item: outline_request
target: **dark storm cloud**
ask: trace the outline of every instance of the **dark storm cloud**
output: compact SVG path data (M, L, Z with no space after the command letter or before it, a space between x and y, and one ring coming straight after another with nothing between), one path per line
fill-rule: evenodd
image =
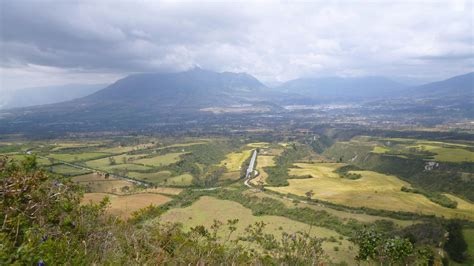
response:
M133 2L121 2L105 1L99 4L92 2L47 1L4 1L2 5L2 50L1 59L3 65L34 64L66 68L83 68L132 71L151 71L161 67L178 69L189 66L186 57L190 49L214 42L242 45L245 38L239 38L237 33L245 23L226 15L221 15L215 10L219 5L213 4L207 8L195 6L188 10L176 5L154 3L136 7Z
M0 2L1 10L0 70L2 87L23 87L27 82L44 85L54 78L54 83L66 83L71 80L96 80L101 82L134 72L167 71L183 70L196 65L218 71L245 71L267 81L282 80L304 76L347 75L372 75L438 77L442 72L446 77L471 70L473 45L472 36L473 29L471 12L472 3L463 1L403 2L386 1L382 3L368 1L295 3L265 2L227 2L117 1L61 1L5 0Z

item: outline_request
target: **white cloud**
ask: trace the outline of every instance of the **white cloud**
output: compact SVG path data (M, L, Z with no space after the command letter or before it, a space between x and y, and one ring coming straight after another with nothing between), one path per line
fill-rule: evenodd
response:
M302 76L355 75L378 75L423 78L435 80L473 70L473 55L474 48L473 33L472 2L466 1L397 2L347 1L302 3L278 2L249 2L225 3L209 2L199 3L166 1L162 2L152 1L2 1L4 12L1 17L2 32L0 62L2 66L2 87L19 88L37 82L42 84L62 82L70 84L69 79L87 78L87 82L100 82L134 72L151 71L171 71L182 70L196 65L218 71L245 71L265 81L281 81ZM41 65L59 70L54 73L31 67L31 65ZM16 79L20 71L29 79Z

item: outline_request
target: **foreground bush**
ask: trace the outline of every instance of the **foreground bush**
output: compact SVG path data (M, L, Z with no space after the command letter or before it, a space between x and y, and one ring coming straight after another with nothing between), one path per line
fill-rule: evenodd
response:
M325 259L321 246L321 240L303 233L284 234L280 240L271 235L262 233L266 224L260 223L248 227L245 235L237 238L231 236L236 229L237 220L229 220L226 224L216 221L211 228L198 226L185 233L179 225L155 223L149 220L139 223L128 223L111 216L105 215L104 211L107 205L107 199L97 205L80 205L81 193L79 188L66 179L56 176L49 176L37 168L35 158L31 156L19 164L10 161L4 156L0 160L0 219L2 223L0 234L0 265L19 264L23 265L43 263L47 265L66 264L74 265L91 264L184 264L202 265L231 264L274 264L297 265L317 265L323 263Z

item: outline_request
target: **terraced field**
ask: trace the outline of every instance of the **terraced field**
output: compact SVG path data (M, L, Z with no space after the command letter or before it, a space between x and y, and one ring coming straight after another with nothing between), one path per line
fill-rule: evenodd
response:
M282 232L292 233L297 231L308 232L312 235L324 238L335 237L333 238L338 239L342 236L334 231L322 227L312 226L283 217L277 216L254 216L250 210L233 201L221 200L211 197L201 197L200 199L188 207L180 209L171 209L156 220L160 222L177 222L182 223L185 229L188 230L192 227L199 225L203 225L209 228L215 219L224 222L230 219L239 219L236 232L233 234L234 238L244 233L246 227L257 222L263 222L267 224L264 232L274 234L278 239ZM350 263L355 263L353 259L355 255L355 251L348 248L352 245L346 238L339 240L342 244L326 241L323 243L323 247L331 259L336 262L343 261ZM334 246L338 246L339 251L335 251Z
M404 211L427 214L434 214L440 216L466 218L474 220L474 204L463 201L456 209L445 208L432 202L421 194L407 193L400 191L402 186L410 187L410 184L395 177L370 171L356 171L350 172L362 175L362 179L352 180L340 177L334 170L343 165L334 163L318 163L314 164L302 163L297 163L295 168L290 169L290 175L306 177L311 175L311 178L297 179L292 179L288 180L290 185L285 187L269 187L269 189L282 193L291 193L297 195L304 196L307 191L313 191L314 195L313 198L321 199L339 204L356 207L367 207L375 209L383 209L395 211Z

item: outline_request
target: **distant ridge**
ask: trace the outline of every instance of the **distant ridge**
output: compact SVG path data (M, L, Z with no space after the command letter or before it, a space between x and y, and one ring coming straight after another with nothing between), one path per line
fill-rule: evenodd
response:
M257 100L260 94L268 89L254 77L245 73L235 73L227 72L219 73L198 68L195 68L184 72L170 73L148 73L131 75L117 81L104 89L84 98L78 101L86 104L105 101L110 102L124 102L128 105L156 104L164 106L201 107L212 105L222 106Z
M474 96L474 71L469 73L452 77L445 80L434 82L411 88L410 92L414 93L419 96Z
M277 90L289 93L295 93L320 99L361 99L370 98L370 99L390 96L397 92L401 91L407 88L407 86L384 77L357 77L353 78L331 77L325 78L305 78L297 79L286 82L277 88Z

